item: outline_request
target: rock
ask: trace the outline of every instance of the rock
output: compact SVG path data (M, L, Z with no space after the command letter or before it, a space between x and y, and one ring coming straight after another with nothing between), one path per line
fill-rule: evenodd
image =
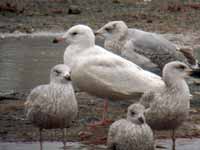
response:
M150 19L149 20L148 18L147 23L152 23L154 21Z
M95 105L96 103L94 99L90 99L88 103L88 105Z
M7 131L4 130L0 131L1 136L3 134L7 134L9 132Z
M199 96L200 96L200 92L196 91L192 94Z
M191 114L195 114L199 112L195 109L193 108L191 109L190 109L189 113Z
M70 5L68 10L68 14L80 14L81 12L80 8L76 5Z
M196 85L200 85L200 80L198 79L193 79L194 84Z
M32 33L36 30L35 29L31 27L27 27L26 29L25 27L25 32L28 33Z
M19 10L17 10L17 6L15 5L9 4L11 3L7 3L4 5L1 4L0 7L0 12L6 11L15 13Z
M116 3L120 3L120 0L114 0L111 2Z
M35 31L33 27L32 29L32 26L30 26L22 24L18 24L14 30L13 33L33 33Z

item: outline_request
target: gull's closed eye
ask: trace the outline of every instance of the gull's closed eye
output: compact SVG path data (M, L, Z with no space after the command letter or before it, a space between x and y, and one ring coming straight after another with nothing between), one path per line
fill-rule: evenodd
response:
M54 70L54 72L58 75L62 72L58 70Z
M72 32L71 34L74 36L78 34L77 32Z

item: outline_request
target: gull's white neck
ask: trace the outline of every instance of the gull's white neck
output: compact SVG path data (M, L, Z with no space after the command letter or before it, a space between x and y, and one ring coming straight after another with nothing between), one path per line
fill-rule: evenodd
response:
M81 44L83 45L77 44L72 44L70 45L66 48L66 49L64 53L64 64L68 65L71 69L72 67L76 61L76 59L80 56L82 56L80 55L94 45L90 44L92 45L87 45Z
M65 81L67 82L64 81L64 82L58 79L52 78L51 77L50 82L51 85L64 86L68 85L70 82Z
M184 78L175 78L168 76L164 77L163 78L164 82L165 81L167 88L171 89L172 90L177 92L178 93L188 94L190 93L189 88Z

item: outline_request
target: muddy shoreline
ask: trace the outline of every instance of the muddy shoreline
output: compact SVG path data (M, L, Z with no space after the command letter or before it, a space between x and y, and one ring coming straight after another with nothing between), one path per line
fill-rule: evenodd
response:
M97 121L101 118L101 113L103 104L103 100L89 95L83 92L77 92L76 95L78 100L79 108L79 114L77 119L74 123L74 125L67 130L67 141L74 142L80 141L80 142L88 144L104 144L106 140L107 135L108 127L98 127L94 129L88 127L87 125L92 122ZM1 126L0 131L0 141L13 142L22 142L38 141L39 137L39 133L37 128L32 125L28 120L26 120L24 109L24 105L25 99L13 100L4 99L0 101L0 122ZM192 107L190 113L190 118L178 129L177 133L177 137L182 138L200 138L200 107ZM109 118L113 120L117 120L126 116L126 112L127 106L131 104L131 101L127 102L121 101L111 101L109 104ZM62 132L58 129L53 130L44 130L43 135L45 141L61 141L62 137ZM166 131L156 132L156 138L161 139L170 137L170 132Z
M68 0L18 0L18 4L13 0L2 0L0 3L0 32L4 32L11 33L19 31L24 32L31 33L37 31L61 31L65 30L75 24L86 24L90 26L95 29L101 26L107 22L113 20L124 20L131 27L143 29L149 31L158 31L164 33L169 32L178 33L191 32L195 32L199 30L200 20L198 19L200 16L200 8L198 3L191 4L185 3L178 5L178 7L174 6L170 1L168 5L157 0L154 0L154 2L145 4L144 2L137 3L133 1L128 1L128 3L124 0L83 0L85 1L77 0L72 1ZM17 10L11 11L7 7L13 9L13 8Z
M102 0L86 0L84 1L76 0L71 3L65 0L44 0L40 2L39 0L31 0L29 1L25 0L23 13L16 11L12 12L0 9L0 33L16 33L21 32L30 33L40 31L63 31L75 24L83 23L88 25L95 29L101 26L111 20L125 20L129 26L146 30L147 31L156 31L162 33L198 33L200 24L200 9L198 8L194 9L188 5L184 6L177 10L170 7L165 10L163 10L161 6L148 5L142 4L116 3L112 1ZM24 104L28 91L24 93L20 92L11 92L11 94L1 95L0 102L0 141L10 141L14 142L25 141L37 141L39 138L39 134L37 128L32 125L25 117L24 108ZM87 124L93 121L97 121L101 117L101 113L103 102L100 98L93 97L85 93L77 93L77 97L79 105L79 116L72 127L68 129L67 141L80 141L84 143L100 144L105 143L108 127L102 128L98 128L94 130L87 128ZM195 137L200 138L200 109L199 104L191 108L190 117L186 123L177 131L177 137L184 138L191 138ZM109 114L109 118L116 120L125 117L127 107L131 102L116 101L114 102L110 102ZM46 131L43 133L45 141L61 141L61 133L58 129L54 131ZM170 133L165 131L157 133L157 138L169 138ZM81 12L77 14L69 14L69 8L73 5ZM199 93L193 97L197 102L199 99ZM85 132L89 134L86 136L82 136ZM199 38L197 38L196 44L199 42Z

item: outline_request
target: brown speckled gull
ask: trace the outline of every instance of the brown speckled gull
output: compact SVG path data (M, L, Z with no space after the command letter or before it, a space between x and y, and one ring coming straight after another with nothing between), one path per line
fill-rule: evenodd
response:
M153 130L172 130L173 148L174 150L175 146L175 131L187 118L189 114L191 96L189 88L185 80L185 77L192 73L192 70L185 64L181 62L176 61L166 64L163 70L163 79L165 82L165 86L164 86L158 90L153 90L146 93L142 96L140 103L144 105L146 108L146 110L144 114L147 122Z
M145 109L143 105L137 104L131 104L133 105L129 106L126 119L122 119L115 122L110 126L108 134L107 144L107 148L110 150L154 150L154 142L153 133L151 129L146 123L145 119L144 114L143 115Z
M132 28L128 28L124 21L111 21L105 25L97 31L96 30L96 35L102 36L106 39L105 40L104 44L105 48L124 57L129 60L143 67L144 65L144 67L151 63L140 56L142 56L147 58L161 69L163 68L166 63L173 61L180 61L190 65L193 67L197 67L197 62L194 57L192 52L191 49L187 49L183 48L178 49L177 46L160 35L155 33L147 32L137 29Z
M78 108L77 103L72 85L70 79L70 72L69 67L63 64L59 64L52 68L50 75L50 83L45 85L40 85L33 89L27 98L27 100L25 103L26 115L29 120L42 131L42 129L53 129L58 128L63 129L63 135L64 137L66 133L65 129L69 127L74 119L76 118L78 112ZM40 138L42 138L41 135L41 131L40 134Z

